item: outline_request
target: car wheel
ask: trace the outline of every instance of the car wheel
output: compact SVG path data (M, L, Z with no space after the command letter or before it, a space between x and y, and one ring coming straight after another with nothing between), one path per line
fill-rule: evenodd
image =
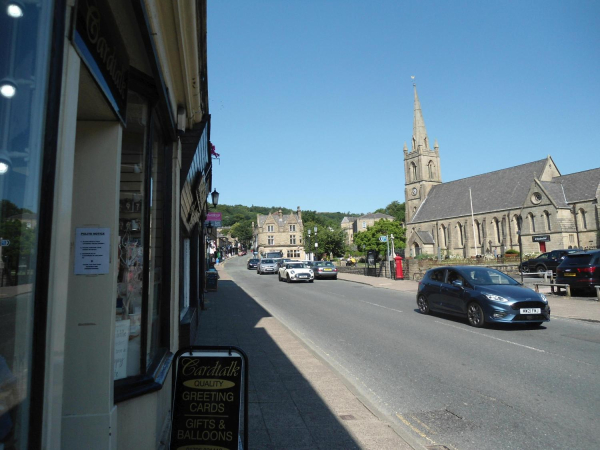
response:
M479 328L483 327L484 323L485 323L483 310L480 305L475 302L473 302L468 305L467 309L468 321L470 325L474 327Z
M278 273L278 279L281 283L283 280L283 278L282 278L280 273Z
M315 281L313 280L309 280L309 283L313 283Z
M286 282L289 282L287 283L291 282L291 280L289 274L288 274L286 278Z
M418 299L417 300L417 304L421 313L427 315L431 313L431 312L428 300L426 299L424 295L419 295Z
M337 275L332 278L335 280L337 280Z
M529 268L528 266L524 264L521 269L522 272L525 273L529 273Z
M544 274L546 271L546 267L542 265L540 265L536 267L536 270L538 274Z

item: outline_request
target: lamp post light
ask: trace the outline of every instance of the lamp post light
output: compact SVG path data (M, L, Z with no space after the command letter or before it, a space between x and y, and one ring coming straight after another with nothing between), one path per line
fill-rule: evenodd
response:
M317 254L318 243L317 242L317 233L318 229L317 226L314 226L314 235L315 247L315 251L313 260L316 260Z
M214 207L216 207L218 205L219 197L219 193L218 193L215 188L211 194L211 198L213 206Z
M307 236L308 246L307 244L308 251L308 255L307 259L310 261L312 260L311 257L311 231L309 228L307 231Z
M519 271L521 275L521 282L522 284L524 279L523 274L523 269L522 262L523 264L522 247L522 240L521 235L522 231L522 220L521 215L517 216L517 233L518 237L519 253Z

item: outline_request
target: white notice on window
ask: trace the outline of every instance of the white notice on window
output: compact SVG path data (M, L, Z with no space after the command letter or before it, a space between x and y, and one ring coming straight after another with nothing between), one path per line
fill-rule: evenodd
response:
M75 262L74 271L75 275L90 275L105 274L109 273L110 230L109 228L76 228L75 245Z

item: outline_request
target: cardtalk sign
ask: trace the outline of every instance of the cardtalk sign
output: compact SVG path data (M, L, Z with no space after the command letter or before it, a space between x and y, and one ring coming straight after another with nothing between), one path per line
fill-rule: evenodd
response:
M234 347L193 347L179 351L175 356L175 374L173 386L173 404L172 413L171 450L198 450L203 449L238 450L240 441L241 419L244 432L243 448L247 450L247 403L248 367L247 358L242 350Z

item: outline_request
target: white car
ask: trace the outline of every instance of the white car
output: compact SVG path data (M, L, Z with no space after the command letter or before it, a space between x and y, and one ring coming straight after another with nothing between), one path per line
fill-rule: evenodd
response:
M314 275L313 271L302 262L288 262L279 268L279 281L284 281L288 282L295 281L307 281L311 283L314 281Z

